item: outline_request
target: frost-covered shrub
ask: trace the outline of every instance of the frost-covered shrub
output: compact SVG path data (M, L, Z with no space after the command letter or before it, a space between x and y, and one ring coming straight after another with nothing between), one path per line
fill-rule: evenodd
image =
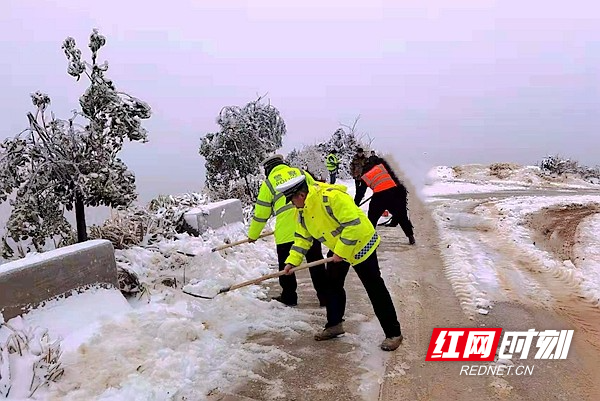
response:
M185 231L183 217L184 213L195 207L209 203L206 194L194 193L189 193L176 196L168 196L162 195L154 199L145 207L134 207L118 210L100 226L91 226L90 231L90 237L97 239L106 239L111 241L116 249L124 249L136 245L144 246L156 243L164 239L173 239L177 234Z
M539 164L540 169L544 172L549 174L562 175L569 173L573 174L577 174L580 168L578 162L573 160L562 158L560 155L546 156Z
M51 340L46 329L42 329L38 327L27 327L20 329L16 329L5 323L0 322L0 328L4 327L10 331L6 341L0 344L0 395L7 397L16 383L16 376L30 372L31 377L29 381L18 381L23 384L29 382L29 388L17 388L18 393L28 392L29 397L33 396L38 389L60 379L64 372L60 359L62 354L61 345L61 340Z
M568 174L576 176L593 183L600 183L600 167L589 167L581 165L576 161L574 160L564 158L558 155L552 155L544 158L538 165L543 173L556 176L562 176Z

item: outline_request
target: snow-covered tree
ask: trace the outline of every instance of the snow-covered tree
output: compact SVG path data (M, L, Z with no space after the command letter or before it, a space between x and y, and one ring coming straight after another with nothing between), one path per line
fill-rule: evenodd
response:
M83 61L74 39L70 37L65 40L62 47L68 60L68 73L79 80L83 75L89 79L90 85L79 100L82 111L75 111L72 117L67 120L57 119L53 113L48 117L47 110L51 102L48 95L38 92L31 95L36 114L28 112L29 127L15 137L4 140L0 147L0 202L6 201L8 196L16 192L15 199L11 200L12 212L7 225L8 234L16 241L31 240L38 251L47 239L56 235L70 234L71 229L64 216L63 209L71 210L75 207L78 241L85 241L87 237L84 207L103 205L112 207L127 206L136 198L135 178L121 159L117 157L125 140L147 142L147 134L140 121L150 117L150 108L146 103L117 90L112 81L105 76L109 64L97 62L98 51L107 41L95 29L90 36L91 64Z
M317 179L322 180L327 180L328 174L324 161L323 163L324 157L323 152L319 149L318 145L308 145L299 150L295 149L288 153L286 158L286 162L288 165L304 169L308 171Z
M281 147L282 139L286 132L286 127L283 119L277 109L269 103L263 103L260 98L250 103L243 107L231 106L223 108L217 120L220 130L215 133L210 133L202 138L199 153L206 159L206 185L213 199L224 199L234 195L241 182L245 183L245 194L251 201L255 198L258 188L261 161L269 154Z
M357 117L352 125L348 125L340 124L341 127L337 129L327 141L323 141L312 145L305 146L300 149L294 149L287 155L286 160L290 165L306 169L318 177L327 179L328 175L326 167L326 156L334 149L338 151L337 156L340 162L340 167L339 178L348 178L351 176L349 167L352 159L355 154L358 147L362 147L367 153L371 148L373 140L369 135L362 133L357 133L356 128L359 117Z

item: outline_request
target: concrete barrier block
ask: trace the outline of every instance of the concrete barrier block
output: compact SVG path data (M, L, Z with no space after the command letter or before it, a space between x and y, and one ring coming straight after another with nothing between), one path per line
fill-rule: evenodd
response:
M44 301L56 296L63 295L68 296L70 291L93 284L110 285L118 288L116 263L112 244L106 240L92 240L31 256L12 262L0 265L0 311L7 320L25 312L30 308L35 307Z
M184 214L184 220L189 226L200 234L202 234L210 228L217 229L236 222L243 222L243 213L241 203L239 199L229 199L218 202L211 203L190 210Z

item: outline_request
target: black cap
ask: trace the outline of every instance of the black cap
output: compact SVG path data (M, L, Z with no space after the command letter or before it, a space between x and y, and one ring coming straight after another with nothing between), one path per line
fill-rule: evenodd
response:
M264 167L267 174L276 166L284 163L283 156L280 154L275 154L265 159L262 163L263 167Z

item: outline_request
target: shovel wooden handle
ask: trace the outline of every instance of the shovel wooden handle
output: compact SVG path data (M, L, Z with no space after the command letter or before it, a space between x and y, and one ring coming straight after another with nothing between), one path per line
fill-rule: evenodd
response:
M247 286L260 283L261 282L269 279L278 277L286 274L284 270L277 272L262 276L258 278L237 284L233 285L225 290L229 291L235 290ZM326 263L333 262L333 257L327 258L300 265L290 271L295 272ZM227 292L223 291L221 292Z
M360 203L359 206L361 206L367 202L373 197L371 196L369 196L369 197Z
M212 248L211 252L215 252L242 244L247 243L251 241L249 238L245 238L247 239L237 241L232 243L228 244L221 245L214 248ZM270 231L272 232L267 232L260 235L258 238L261 238L275 234L274 233L274 231Z

